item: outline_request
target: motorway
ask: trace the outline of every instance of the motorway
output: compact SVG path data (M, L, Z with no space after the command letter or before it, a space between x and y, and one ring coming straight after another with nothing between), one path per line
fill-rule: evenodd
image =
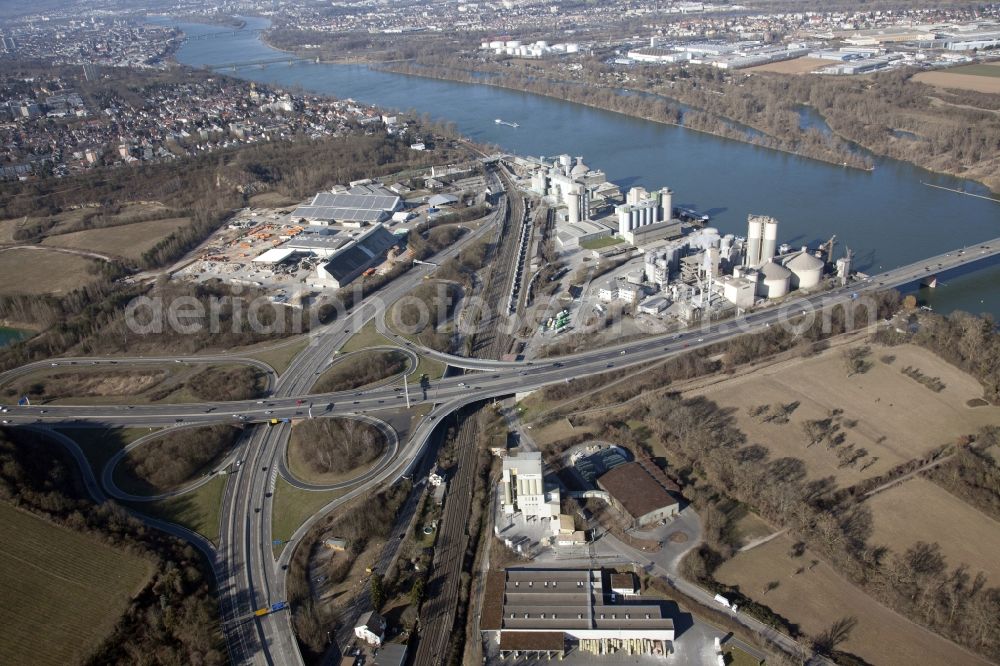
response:
M58 405L10 407L8 425L53 426L185 426L222 422L258 424L272 418L344 417L405 406L405 397L389 385L362 391L308 394L318 375L329 365L337 349L374 317L380 331L401 347L477 374L437 380L422 390L411 390L411 404L431 403L433 407L405 444L395 446L395 455L354 483L352 490L321 509L298 529L292 539L299 540L320 517L351 499L406 475L420 456L441 418L462 406L485 399L533 390L547 385L660 360L744 334L801 318L806 321L833 306L863 299L864 293L901 286L1000 254L1000 238L969 249L942 254L822 293L800 298L735 319L703 323L700 330L664 335L541 361L505 361L465 358L422 348L386 329L384 308L407 293L435 268L421 263L356 306L345 318L310 333L310 344L274 382L270 397L262 401L210 402L164 405L82 406ZM149 523L192 542L208 554L216 573L227 642L233 663L303 664L287 611L239 622L252 610L286 598L285 568L294 549L286 547L276 560L273 554L271 498L284 456L290 425L272 427L250 427L238 450L245 461L230 478L225 492L218 549L188 530L150 519ZM432 259L438 263L456 255L464 246L487 233L508 212L504 196L489 220ZM145 364L179 360L175 357L134 359L110 358L72 359L77 364ZM184 362L261 362L229 356L180 358ZM4 381L69 358L21 367L0 376ZM95 498L104 496L93 478L87 484ZM90 471L82 454L78 457L86 474ZM57 436L72 452L75 445Z

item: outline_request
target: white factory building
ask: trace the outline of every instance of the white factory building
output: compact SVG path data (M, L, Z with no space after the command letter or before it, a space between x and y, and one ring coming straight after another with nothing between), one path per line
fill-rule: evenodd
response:
M550 161L543 158L516 158L514 163L529 173L529 189L540 196L552 206L561 209L557 222L556 238L560 246L566 249L577 248L581 243L613 235L616 229L613 225L600 218L620 197L620 191L617 185L609 182L604 171L590 169L583 161L582 157L573 158L569 155L563 154Z
M629 190L625 203L616 207L615 212L617 220L618 234L629 243L635 246L646 245L653 241L669 238L675 238L681 236L681 221L673 218L672 191L667 186L651 193L640 187L634 187Z
M560 510L560 493L557 487L546 488L541 456L540 452L523 452L518 455L504 458L501 477L502 505L504 514L509 515L520 513L527 518L549 518L558 517Z
M723 237L714 227L705 227L680 238L652 243L643 256L642 270L607 279L597 287L597 297L601 302L620 301L634 305L639 313L658 315L667 310L687 321L692 321L708 308L733 307L742 310L750 309L760 302L784 297L794 290L813 290L821 287L830 249L812 252L806 247L795 250L786 245L778 246L778 220L767 216L749 215L746 239L727 234ZM837 274L843 283L850 271L850 254L836 261ZM629 197L634 201L648 200L648 195L639 192Z

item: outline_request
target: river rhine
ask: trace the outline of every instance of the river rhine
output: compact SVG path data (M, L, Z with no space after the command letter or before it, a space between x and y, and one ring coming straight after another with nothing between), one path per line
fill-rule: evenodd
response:
M915 261L923 257L1000 236L1000 199L985 200L925 186L929 183L986 195L989 190L976 183L928 172L905 163L879 158L874 173L852 170L720 138L535 95L485 86L433 80L375 71L365 66L296 62L225 69L225 73L278 87L293 88L421 114L452 123L467 137L522 155L581 154L590 167L603 169L611 180L622 186L672 187L676 203L712 213L712 224L723 233L746 234L747 213L769 214L779 219L779 243L816 245L836 233L839 253L846 243L855 252L855 268L869 273ZM936 290L921 289L921 298L938 311L963 310L1000 316L1000 265L948 280ZM181 64L214 66L274 58L282 53L265 45L253 33L245 32L184 41L176 56ZM226 31L220 26L181 23L181 27L189 37ZM263 19L248 18L248 29L267 26ZM495 124L496 117L519 123L517 129ZM177 24L172 20L157 19L158 23Z

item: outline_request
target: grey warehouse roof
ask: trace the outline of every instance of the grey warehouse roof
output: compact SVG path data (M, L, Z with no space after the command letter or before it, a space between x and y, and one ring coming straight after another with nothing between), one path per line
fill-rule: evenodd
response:
M396 210L401 202L401 198L383 188L374 189L366 188L359 192L357 187L349 193L341 193L321 192L316 194L310 204L297 207L292 214L293 218L371 222L377 222L388 212Z

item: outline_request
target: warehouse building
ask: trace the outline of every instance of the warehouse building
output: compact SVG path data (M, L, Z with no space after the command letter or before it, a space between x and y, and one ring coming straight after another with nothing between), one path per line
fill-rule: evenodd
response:
M617 653L632 655L653 655L665 657L674 638L674 625L659 603L635 598L624 604L605 579L611 576L600 570L578 569L531 569L511 568L497 572L490 572L487 582L480 628L498 642L501 657L545 659L562 658L568 651L577 650L597 655Z
M382 222L402 208L402 200L396 193L378 184L360 184L352 187L346 192L321 192L316 194L309 204L297 207L290 216L294 220L304 220L313 225L322 225L339 224L358 227Z
M677 497L680 491L679 487L667 478L650 459L640 459L633 462L618 466L597 479L598 487L608 493L611 506L623 515L630 523L631 527L644 527L675 516L680 508Z
M376 224L371 229L334 252L327 261L317 266L317 275L320 285L339 289L349 284L364 272L382 261L390 248L394 247L399 239L381 224Z

